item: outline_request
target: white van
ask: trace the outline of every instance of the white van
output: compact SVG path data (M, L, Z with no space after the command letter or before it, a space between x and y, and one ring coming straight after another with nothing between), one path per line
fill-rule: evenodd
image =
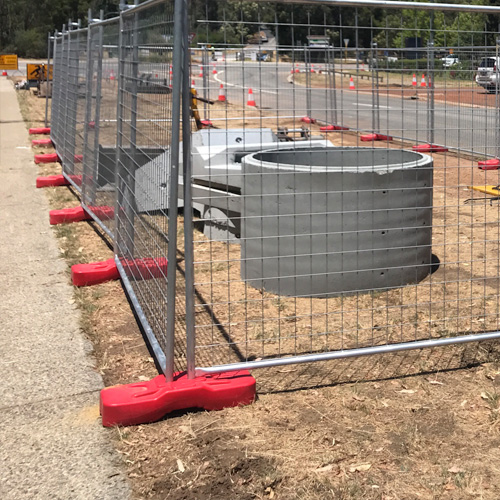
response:
M488 91L495 92L497 85L497 76L500 69L500 57L486 57L482 59L478 68L475 80L477 84L481 86Z

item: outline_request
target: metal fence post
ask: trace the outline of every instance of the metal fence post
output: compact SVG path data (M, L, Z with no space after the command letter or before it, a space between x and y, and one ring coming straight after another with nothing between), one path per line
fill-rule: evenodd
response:
M330 91L331 104L332 114L332 119L331 123L335 125L338 123L337 98L336 79L335 56L334 47L329 47L327 52L328 56L328 79Z
M311 118L313 114L312 111L311 95L312 91L311 74L312 65L311 56L311 48L304 44L305 73L306 91L306 117Z
M187 0L181 0L184 5L182 10L183 18L183 45L182 88L182 99L183 175L184 221L185 272L186 340L186 364L188 379L195 378L195 349L196 343L194 318L195 314L194 300L195 296L194 273L193 215L191 178L192 174L191 151L191 88L189 74L190 62L189 39L189 5Z
M495 158L500 160L500 66L498 63L500 55L500 38L496 38L495 55L497 63L495 66L495 105L496 109L495 122L496 135L495 148Z
M70 40L71 24L71 20L69 20L66 32L63 36L64 52L63 54L64 58L62 75L64 75L62 83L63 97L63 119L61 123L61 136L62 140L59 146L61 150L59 155L62 161L63 173L65 172L66 155L68 136L68 105L69 99L68 95L69 81L69 71L70 49L71 45Z
M96 85L95 108L95 114L92 120L95 122L94 143L93 148L94 176L98 176L99 162L99 150L100 134L101 106L102 97L103 57L104 57L103 52L104 51L103 44L103 27L101 24L99 27L97 47L98 46L97 60ZM97 185L96 180L93 181L90 199L90 203L95 204L96 202L96 193ZM102 9L100 12L100 19L104 20L104 13Z
M427 122L428 130L428 144L434 144L435 140L435 103L434 82L435 78L434 63L434 42L430 41L428 44L428 80L427 84L428 94L428 118ZM431 38L432 36L432 30L431 32Z
M378 59L377 50L378 46L377 42L372 42L371 45L372 74L372 129L374 133L380 133L380 111L379 88L379 76Z
M56 30L54 33L53 67L53 82L52 91L51 114L51 134L50 132L51 140L55 146L57 143L57 137L60 101L59 94L61 79L59 72L60 70L59 63L61 46L58 50L60 35Z
M165 376L168 382L173 380L174 366L174 353L175 331L176 272L177 244L178 186L180 153L179 149L181 116L181 101L184 54L183 56L184 45L183 41L184 25L183 10L185 5L182 0L175 0L174 13L174 45L172 65L175 69L173 79L171 157L169 196L168 252L167 257L168 263L167 278L168 282L167 293L167 310L166 355L166 367Z
M93 47L93 40L91 24L92 22L92 12L90 8L88 11L88 21L87 46L86 50L87 54L86 81L85 101L84 132L83 163L83 179L88 179L92 174L88 170L88 149L87 147L89 139L89 124L92 120L92 115L93 81L94 66ZM88 181L83 183L84 188L88 186ZM88 203L87 197L85 195L83 202ZM93 181L90 185L94 185Z
M118 61L118 91L116 115L117 119L116 152L115 167L116 196L115 203L115 210L116 226L114 241L114 251L115 255L121 255L120 248L120 226L122 222L122 217L121 213L123 202L123 184L121 172L122 172L122 161L124 157L123 150L123 118L124 96L124 58L126 52L124 48L124 26L125 22L122 14L120 14L119 19Z
M49 94L49 85L50 77L49 73L51 56L51 36L49 31L47 39L47 52L48 52L46 72L46 82L45 117L45 122L44 120L45 127L48 127L48 113L49 105L48 107ZM51 89L50 93L52 93Z

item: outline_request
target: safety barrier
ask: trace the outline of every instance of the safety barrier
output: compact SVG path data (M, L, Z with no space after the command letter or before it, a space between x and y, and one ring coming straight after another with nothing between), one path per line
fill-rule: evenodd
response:
M251 401L255 383L246 370L424 348L499 338L499 208L493 187L498 186L500 147L499 59L496 28L500 7L453 4L314 0L310 9L296 3L259 3L249 11L238 5L177 1L151 0L122 11L119 17L55 35L54 45L54 89L51 136L66 179L82 193L80 214L55 214L57 222L72 217L92 218L114 239L115 259L75 270L76 284L83 285L121 277L163 374L151 382L104 390L102 397L103 423L134 423L156 419L168 410L191 405L212 409Z

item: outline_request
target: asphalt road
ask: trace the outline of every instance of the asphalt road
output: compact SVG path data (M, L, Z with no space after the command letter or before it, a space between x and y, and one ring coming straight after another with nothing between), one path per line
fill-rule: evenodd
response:
M434 136L429 132L431 120L428 109L428 96L423 92L420 99L414 100L405 95L387 95L383 87L377 104L370 88L350 90L348 78L342 79L342 86L335 90L316 88L308 89L304 86L290 82L291 64L264 63L241 61L219 61L205 69L205 77L200 77L199 64L193 63L193 79L199 94L217 100L221 82L228 100L245 110L250 87L258 108L266 110L269 114L280 118L309 116L321 122L346 126L352 129L367 132L375 131L383 134L418 142L431 142L449 147L493 156L497 155L496 111L494 107L457 103L447 98L442 89L436 89L434 119ZM164 64L140 64L139 73L151 73L160 79L168 78L168 66ZM118 60L110 59L103 64L103 77L111 75L118 76ZM83 79L86 68L80 68ZM224 126L219 122L216 126ZM214 67L218 73L213 73Z
M463 150L495 155L496 139L495 127L496 119L496 109L482 106L475 106L447 101L441 89L436 89L434 119L434 137L429 132L430 116L428 110L428 102L426 94L414 101L407 96L391 96L381 91L378 104L378 121L376 112L377 106L370 89L349 90L348 78L343 80L343 86L333 91L326 89L309 89L289 82L290 65L267 63L234 63L219 64L217 75L212 73L212 67L206 79L195 77L195 85L200 86L199 91L203 95L203 82L207 85L208 93L212 99L217 99L221 82L224 86L229 102L246 106L248 89L252 88L254 98L258 107L273 112L273 116L286 117L297 117L308 116L327 123L334 123L363 131L374 131L419 142L431 142Z

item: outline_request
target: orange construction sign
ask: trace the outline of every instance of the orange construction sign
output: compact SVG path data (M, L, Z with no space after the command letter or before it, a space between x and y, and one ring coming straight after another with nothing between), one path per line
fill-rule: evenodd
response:
M14 54L3 54L5 55L0 55L0 70L17 70L18 68L18 56Z
M32 81L34 80L39 81L46 81L46 64L27 64L27 80ZM53 65L50 65L49 70L49 80L53 80Z

